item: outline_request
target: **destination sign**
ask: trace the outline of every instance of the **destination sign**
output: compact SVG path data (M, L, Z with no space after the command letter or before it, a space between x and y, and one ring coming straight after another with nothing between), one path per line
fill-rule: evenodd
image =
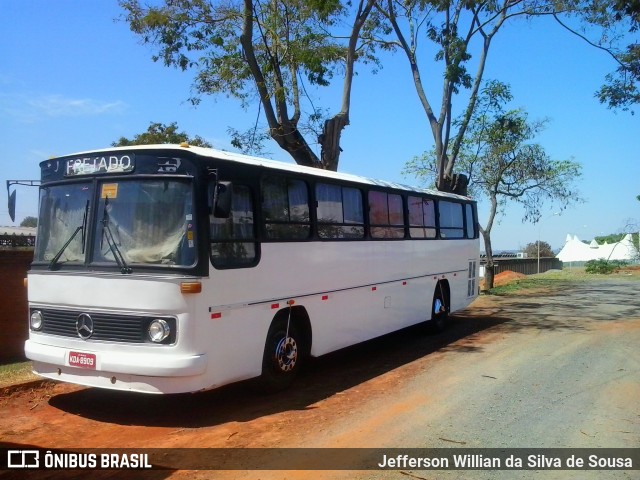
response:
M132 153L125 155L110 155L90 157L83 157L68 159L65 166L65 176L76 176L115 173L128 173L133 171L135 167L135 157Z

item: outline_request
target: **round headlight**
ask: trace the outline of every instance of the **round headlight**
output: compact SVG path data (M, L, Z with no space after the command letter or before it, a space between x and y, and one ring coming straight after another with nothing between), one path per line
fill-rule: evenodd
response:
M30 320L30 325L32 330L39 330L42 328L43 318L41 311L37 310L35 310L31 313Z
M148 332L150 340L156 343L159 343L166 339L170 334L170 328L166 321L162 319L155 319L149 324Z

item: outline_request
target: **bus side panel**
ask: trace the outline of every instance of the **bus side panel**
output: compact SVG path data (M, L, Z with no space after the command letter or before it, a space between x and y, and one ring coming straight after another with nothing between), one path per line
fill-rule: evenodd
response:
M211 290L205 297L208 302L207 315L215 317L208 328L211 341L222 336L230 341L237 352L227 352L227 359L233 358L236 364L227 367L243 378L259 372L267 331L275 313L286 306L286 300L294 300L296 305L304 306L309 314L313 332L312 355L320 355L430 319L434 291L438 280L448 280L451 291L451 311L463 308L476 296L468 296L469 258L477 257L477 240L453 241L404 241L263 243L260 263L255 267L247 269L212 270Z
M224 272L216 272L212 279L202 278L203 290L198 296L197 319L195 326L195 333L200 350L206 353L208 360L206 376L207 388L212 388L233 382L259 376L261 372L265 341L271 319L274 314L268 305L220 305L221 293L220 284L230 280Z

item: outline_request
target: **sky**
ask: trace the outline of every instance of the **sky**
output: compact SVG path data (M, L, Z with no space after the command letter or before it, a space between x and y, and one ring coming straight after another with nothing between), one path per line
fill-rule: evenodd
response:
M242 130L254 124L255 109L243 110L236 100L223 97L207 97L197 106L191 105L193 72L184 72L152 62L153 48L142 44L129 29L116 0L3 0L0 21L0 45L4 46L0 70L0 167L0 226L17 225L26 216L37 216L37 188L19 187L15 225L8 217L6 179L39 179L39 162L52 157L109 146L123 136L130 138L145 131L151 122L177 123L181 132L201 136L219 149L233 150L227 128ZM560 250L568 233L587 241L596 236L622 232L631 221L640 223L640 159L640 114L609 110L593 96L607 74L616 68L613 60L551 22L530 24L523 21L510 26L496 36L489 55L485 79L497 79L510 84L514 100L511 106L526 109L531 120L548 118L549 124L537 140L554 160L572 159L582 165L583 175L577 185L583 201L561 212L557 205L543 204L541 221L536 224L522 223L523 211L516 205L508 206L492 230L493 252L519 249L539 239ZM419 181L401 174L405 163L434 145L424 112L418 101L405 58L398 54L385 58L384 68L375 75L369 67L359 67L354 82L349 126L344 130L339 171L413 185ZM317 92L317 101L335 113L339 105L339 88ZM438 70L427 62L421 71L428 88L439 88ZM270 159L292 162L291 158L273 142L267 145ZM479 202L479 223L485 224L488 213L486 202Z

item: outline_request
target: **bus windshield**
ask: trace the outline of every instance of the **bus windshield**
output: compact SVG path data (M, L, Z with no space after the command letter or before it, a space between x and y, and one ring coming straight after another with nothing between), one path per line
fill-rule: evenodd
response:
M34 260L52 262L57 256L57 261L61 263L84 263L84 246L83 242L86 232L78 232L79 227L84 230L85 226L87 207L92 198L93 186L89 183L78 183L49 187L42 187L40 191L40 199L38 228Z
M117 262L118 255L128 264L190 265L194 263L195 253L191 187L189 183L172 180L157 180L131 180L116 182L105 182L100 185L100 196L96 214L94 244L92 262Z
M77 234L59 257L58 263L88 263L96 265L117 264L120 268L143 264L191 266L195 263L196 251L192 203L192 187L190 182L172 179L130 179L98 182L97 204L92 208L91 236ZM94 201L91 184L69 184L45 188L41 196L40 223L37 240L39 245L35 260L51 262L83 223L84 213ZM83 244L83 240L93 238L92 249Z

